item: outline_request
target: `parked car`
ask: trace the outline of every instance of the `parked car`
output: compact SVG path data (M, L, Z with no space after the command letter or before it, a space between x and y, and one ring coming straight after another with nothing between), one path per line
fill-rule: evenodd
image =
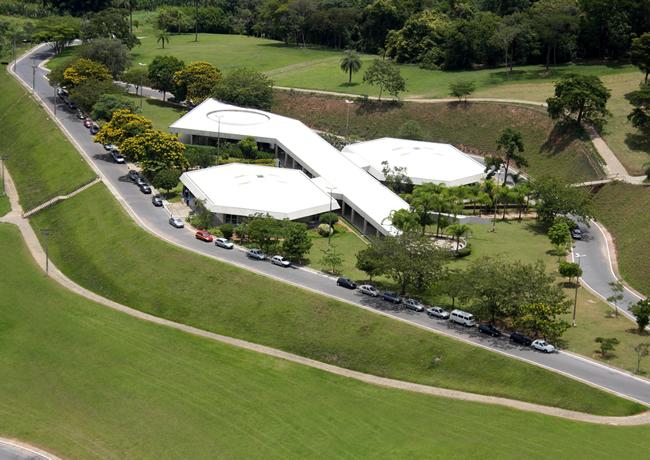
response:
M136 182L136 181L140 176L139 172L135 170L131 169L128 172L128 177L130 181Z
M204 230L197 230L195 234L195 238L206 242L213 242L214 238L208 231Z
M379 295L379 291L377 289L370 285L362 285L358 287L358 288L361 293L374 297L376 297Z
M271 263L282 267L289 267L291 266L291 262L280 255L274 255L271 259Z
M410 298L406 298L408 299L403 300L403 305L404 303L405 307L411 310L418 312L422 312L426 309L424 307L418 300Z
M92 126L93 122L90 118L86 118L83 123L86 128L90 128Z
M475 324L475 320L472 314L458 309L454 309L450 314L450 321L469 327L473 327Z
M426 309L426 312L428 316L433 317L444 319L449 319L450 315L450 313L446 310L440 307L431 307Z
M215 245L226 249L232 249L234 248L234 244L229 240L225 238L221 237L217 237L216 239L215 237Z
M77 108L76 104L75 103L71 101L67 101L66 103L70 110L76 110Z
M500 331L497 328L490 324L480 324L478 328L479 332L489 335L493 337L499 337L502 335Z
M531 339L523 334L518 332L514 332L510 334L509 339L511 342L520 344L526 346L530 346L532 343L532 339Z
M116 145L112 144L104 144L104 149L109 152L113 150L118 149L118 147Z
M159 195L154 195L152 198L152 204L156 207L162 207L163 205L163 201L161 196Z
M125 164L125 158L120 154L118 150L111 150L110 153L111 156L116 163L121 164Z
M342 277L341 277L337 279L337 285L349 289L356 289L357 285L357 284L348 278Z
M183 228L184 226L183 220L181 218L172 216L172 217L169 218L169 224L177 228Z
M395 293L393 292L387 291L382 294L382 296L383 300L397 304L401 303L402 301L401 297Z
M149 185L145 183L142 183L138 185L140 190L143 194L151 194L152 192L152 191Z
M575 228L571 231L571 235L573 239L578 240L582 240L583 235L581 230L579 228Z
M538 339L534 341L533 341L531 345L533 349L544 352L545 353L552 353L556 351L555 347L544 340Z
M67 98L68 94L68 91L65 89L60 87L56 89L56 92L59 97L63 99Z
M77 109L76 114L77 118L81 120L84 120L86 117L84 113L79 109Z
M265 254L259 249L250 249L247 253L247 257L257 260L265 260L266 258Z
M136 185L140 187L144 185L148 185L145 179L140 175L138 175L134 181Z
M100 128L98 124L96 123L92 123L89 129L90 129L90 133L93 135L97 134Z

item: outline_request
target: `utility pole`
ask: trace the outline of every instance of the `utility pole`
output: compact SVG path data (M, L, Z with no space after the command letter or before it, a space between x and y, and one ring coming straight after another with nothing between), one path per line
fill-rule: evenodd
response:
M218 130L217 149L217 155L221 156L220 145L220 131L221 119L221 115L219 115L217 116L218 124Z
M345 99L345 102L347 106L346 126L346 140L349 136L350 114L350 108L354 101Z
M331 236L333 232L331 216L332 210L332 190L335 188L330 186L331 187L327 187L330 197L329 216L329 220L328 243L328 247L331 246Z
M578 275L576 278L575 292L574 299L573 315L572 322L572 327L576 327L576 314L577 306L578 290L580 285L579 282L580 277ZM581 258L586 256L574 252L575 258L577 258L578 262L578 266L581 267Z
M142 114L143 108L143 89L144 77L144 73L141 74L140 85L140 108ZM139 63L139 66L144 67L142 68L146 67L146 64L145 63Z
M7 155L4 155L0 156L1 165L0 170L1 170L2 190L2 195L0 195L1 196L2 196L6 195L5 186L5 180L4 176L5 162L8 158L8 156Z
M45 255L46 257L45 262L45 266L46 276L49 276L49 237L52 233L51 229L50 229L44 228L46 229L41 229L41 233L45 238Z
M56 118L57 112L57 95L56 86L53 86L54 94L53 105L54 103L54 114Z

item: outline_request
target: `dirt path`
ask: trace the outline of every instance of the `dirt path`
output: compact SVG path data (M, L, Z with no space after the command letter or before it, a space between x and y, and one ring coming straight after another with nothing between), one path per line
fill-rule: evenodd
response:
M50 277L69 290L90 300L142 320L169 327L208 339L314 368L340 376L354 379L365 383L440 397L496 405L578 421L599 424L625 426L650 424L650 411L634 416L620 417L599 416L504 398L488 396L430 386L376 376L328 364L269 347L214 333L164 319L139 311L105 298L82 287L65 276L51 261L48 268ZM42 268L45 258L45 253L35 233L27 219L22 218L22 210L18 202L17 191L10 175L6 174L7 193L13 209L0 221L18 226L31 254Z

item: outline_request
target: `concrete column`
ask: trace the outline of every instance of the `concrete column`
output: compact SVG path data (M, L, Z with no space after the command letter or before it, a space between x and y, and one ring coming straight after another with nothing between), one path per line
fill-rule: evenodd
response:
M363 219L363 234L366 235L367 233L367 220Z
M353 225L355 225L355 221L354 223L355 217L355 212L353 208L351 206L350 209L351 212L350 215L350 220Z

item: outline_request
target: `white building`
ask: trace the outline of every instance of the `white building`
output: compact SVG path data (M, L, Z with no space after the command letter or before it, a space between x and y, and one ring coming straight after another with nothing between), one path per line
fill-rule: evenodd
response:
M401 167L406 169L406 174L416 186L425 183L434 183L455 186L469 184L481 181L485 177L484 166L479 162L452 146L447 144L390 138L382 138L374 140L347 145L343 150L343 154L359 167L367 171L378 180L385 181L382 162L387 162L389 167Z
M255 214L268 214L277 219L301 220L312 220L322 213L339 209L338 203L334 200L311 179L300 170L236 163L232 163L183 173L181 181L195 199L202 200L207 209L214 213L218 223L240 223L243 218Z
M300 121L266 112L241 108L208 99L170 126L170 132L180 134L182 141L189 144L216 145L226 139L235 140L251 137L274 151L279 164L286 168L300 169L323 190L327 190L338 202L343 215L366 234L394 234L398 231L392 226L389 217L393 210L409 208L406 202L350 160ZM296 190L286 200L300 200L300 191ZM226 197L235 200L237 192L231 191ZM189 176L184 176L183 183L191 190L185 181ZM263 208L267 204L253 207ZM245 206L254 206L250 202Z

